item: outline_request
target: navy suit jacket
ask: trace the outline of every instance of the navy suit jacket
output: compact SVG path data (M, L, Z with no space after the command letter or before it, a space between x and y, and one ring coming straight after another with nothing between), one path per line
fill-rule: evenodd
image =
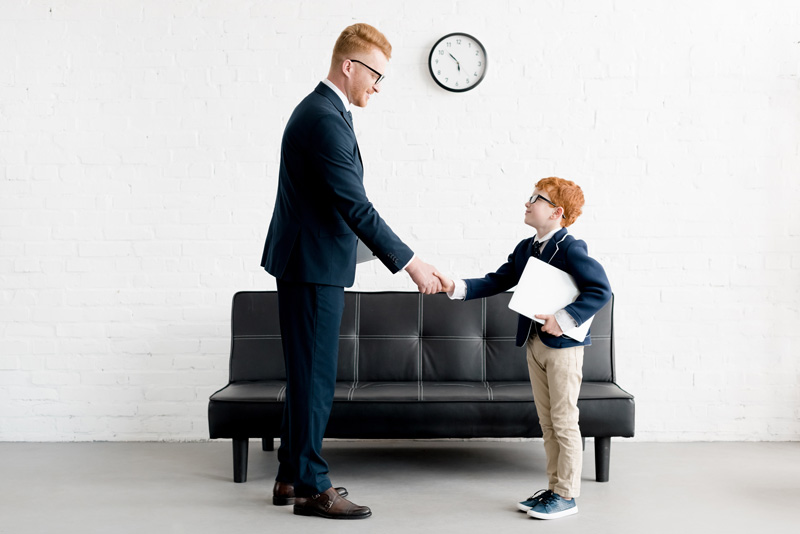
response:
M580 291L578 298L563 309L580 325L599 311L611 299L611 288L603 267L595 260L588 256L586 243L569 235L566 228L562 228L548 240L540 255L540 259L569 274L573 277ZM509 256L507 262L496 271L481 278L465 280L467 288L465 300L487 297L508 290L517 285L528 260L533 254L534 236L520 242ZM545 345L552 348L564 348L591 344L590 329L584 341L577 341L565 336L556 337L542 331L540 324L519 314L516 342L517 346L523 346L529 336L531 325L535 325L537 334Z
M381 218L368 199L363 184L363 167L352 123L339 96L322 82L295 109L288 122L282 139L278 189L274 209L265 244L261 264L271 275L283 280L346 287L354 285L357 239L361 239L393 273L401 269L413 258L413 252L397 236Z

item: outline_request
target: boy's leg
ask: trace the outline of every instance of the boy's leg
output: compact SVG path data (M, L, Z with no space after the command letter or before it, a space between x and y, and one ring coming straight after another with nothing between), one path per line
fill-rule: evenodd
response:
M559 453L559 444L554 435L551 414L550 394L547 376L547 370L540 358L544 345L535 337L528 340L526 346L528 367L535 404L540 426L542 429L547 462L546 469L548 480L548 489L553 491L558 481L557 472Z
M550 415L554 438L558 445L557 472L557 481L553 491L565 499L579 497L583 456L582 443L579 425L579 412L577 404L582 379L583 347L576 347L560 349L549 349L540 342L536 352L544 362L547 373L547 381L549 389Z

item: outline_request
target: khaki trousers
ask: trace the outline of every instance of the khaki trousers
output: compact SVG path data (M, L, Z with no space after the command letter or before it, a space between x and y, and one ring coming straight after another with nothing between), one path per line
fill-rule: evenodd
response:
M549 489L566 499L579 497L583 454L581 436L578 423L579 415L577 404L582 378L582 369L584 348L580 346L570 348L554 349L546 347L536 335L527 342L527 360L535 404L542 430L547 461L547 472Z

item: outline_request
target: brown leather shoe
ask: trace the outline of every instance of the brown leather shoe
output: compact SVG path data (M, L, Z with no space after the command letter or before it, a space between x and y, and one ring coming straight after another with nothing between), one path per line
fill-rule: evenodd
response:
M338 494L335 488L329 488L326 492L309 497L310 498L297 497L295 503L293 510L295 515L311 516L317 516L330 519L363 519L371 516L371 511L368 507L356 505Z
M276 481L273 490L273 505L280 506L293 505L295 501L294 485ZM342 498L348 496L348 491L344 487L334 488Z

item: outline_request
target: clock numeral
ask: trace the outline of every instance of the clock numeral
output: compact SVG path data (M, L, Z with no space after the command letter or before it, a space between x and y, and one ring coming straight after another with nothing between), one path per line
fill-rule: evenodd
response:
M476 77L478 77L477 71L476 73L475 71L473 75Z
M461 39L456 39L456 44L460 45L461 43Z
M467 86L469 84L470 82L470 81L468 78L466 81Z
M439 55L444 55L444 53L445 53L443 49L440 49L439 51L438 49Z
M449 80L450 79L446 77L445 79L445 83L447 83Z
M482 66L482 62L480 61L478 61L478 65L476 66ZM437 61L438 63L438 58Z

